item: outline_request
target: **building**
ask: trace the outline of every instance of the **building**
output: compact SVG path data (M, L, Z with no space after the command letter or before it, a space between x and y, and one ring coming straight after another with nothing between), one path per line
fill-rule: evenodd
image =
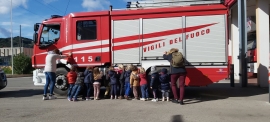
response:
M33 48L29 48L21 47L21 50L20 47L13 47L13 55L20 54L20 53L24 53L26 55L30 57L33 55ZM7 56L11 56L11 54L12 52L10 47L3 47L5 48L0 48L0 57L5 56L3 57Z
M3 48L0 48L0 66L10 66L11 64L11 55L12 53L11 48L7 47ZM18 54L22 53L30 57L31 57L33 53L33 49L32 48L18 47L13 47L13 54L14 56Z

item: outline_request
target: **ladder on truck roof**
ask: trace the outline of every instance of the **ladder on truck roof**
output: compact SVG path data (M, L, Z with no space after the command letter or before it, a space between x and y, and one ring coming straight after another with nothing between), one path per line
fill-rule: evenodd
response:
M147 8L156 8L169 7L184 6L201 5L218 4L224 3L224 0L154 0L150 1L150 0L148 1L141 1L127 2L127 8L130 9Z

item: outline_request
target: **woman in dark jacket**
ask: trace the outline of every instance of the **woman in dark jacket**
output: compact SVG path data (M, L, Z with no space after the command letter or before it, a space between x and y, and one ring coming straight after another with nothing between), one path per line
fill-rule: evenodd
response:
M171 67L170 75L171 73L171 86L174 97L174 101L173 99L172 102L176 103L180 102L181 105L185 104L183 103L184 93L184 88L186 75L186 71L185 66L181 67L173 67L171 63L170 67ZM169 61L170 63L172 60L172 54L174 53L178 53L179 51L178 49L174 48L173 48L167 53L168 52L164 52L163 58ZM177 92L176 83L178 79L179 78L180 97L178 97ZM178 101L179 100L181 101Z

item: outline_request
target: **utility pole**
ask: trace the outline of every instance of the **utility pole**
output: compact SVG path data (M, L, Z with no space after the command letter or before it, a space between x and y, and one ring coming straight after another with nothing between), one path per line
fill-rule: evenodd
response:
M20 54L21 52L21 48L22 44L21 37L21 24L20 27L20 33L19 42Z
M239 49L240 53L239 55L240 57L240 79L241 87L247 87L247 60L246 56L247 52L247 25L246 6L246 0L238 0L238 22L239 34L239 38L240 46L239 44L240 50Z
M11 40L11 57L12 71L12 76L14 74L14 70L12 69L14 69L13 66L13 36L12 38L13 34L12 36L13 31L12 26L12 0L11 1L11 38L10 36Z
M21 24L20 26L20 37L19 41L20 53L22 53L22 37L21 28Z

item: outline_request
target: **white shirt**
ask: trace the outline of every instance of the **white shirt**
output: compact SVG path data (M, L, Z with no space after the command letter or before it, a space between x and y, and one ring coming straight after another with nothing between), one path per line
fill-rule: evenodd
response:
M61 55L60 55L52 53L48 53L46 57L45 62L44 72L54 72L55 74L56 70L56 60L60 58L64 58L67 56Z

